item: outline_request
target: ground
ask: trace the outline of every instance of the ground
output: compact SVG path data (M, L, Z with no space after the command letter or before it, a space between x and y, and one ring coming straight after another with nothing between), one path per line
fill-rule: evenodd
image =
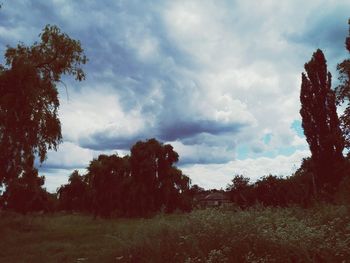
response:
M268 208L258 207L244 211L233 209L225 210L215 209L197 210L187 214L158 215L148 219L95 219L91 216L74 214L30 215L22 215L6 212L0 213L0 262L148 262L350 262L350 208L343 205L320 205L311 209L291 208Z

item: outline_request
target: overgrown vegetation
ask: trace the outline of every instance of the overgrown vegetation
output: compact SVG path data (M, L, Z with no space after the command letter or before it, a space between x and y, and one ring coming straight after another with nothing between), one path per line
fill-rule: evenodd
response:
M226 190L229 194L231 201L240 207L245 208L259 204L266 206L281 207L287 207L293 205L297 205L306 208L311 207L318 202L325 202L343 204L348 204L350 200L350 166L348 157L344 159L341 167L338 167L335 171L342 175L341 179L337 188L330 193L323 189L317 192L313 179L314 179L313 161L309 158L304 159L299 169L291 177L280 177L272 175L265 176L250 184L249 178L239 175L234 176L231 183L228 185ZM204 190L197 190L198 193Z
M0 262L168 262L346 262L350 257L350 212L348 206L320 205L308 210L296 207L284 208L269 208L257 207L246 210L221 210L215 209L197 210L187 214L161 214L150 219L94 219L90 216L68 214L23 216L16 214L2 213L0 217Z

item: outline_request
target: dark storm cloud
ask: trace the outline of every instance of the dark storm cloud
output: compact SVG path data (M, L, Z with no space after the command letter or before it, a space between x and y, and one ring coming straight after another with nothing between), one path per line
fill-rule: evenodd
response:
M233 156L229 155L225 152L221 155L214 154L210 154L206 153L193 155L191 156L180 157L178 164L178 165L183 166L197 164L223 164L228 162L232 160Z
M135 135L132 135L125 137L125 135L120 135L116 132L114 133L109 129L99 131L89 135L88 137L79 139L78 143L81 147L96 150L104 150L121 149L126 150L130 149L134 143L140 140L145 140L149 138L155 137L165 142L168 141L174 141L178 140L182 141L187 145L204 144L211 146L220 144L217 136L227 132L232 136L242 128L246 126L245 124L236 123L224 124L219 122L207 120L199 121L194 120L192 121L174 121L166 125L160 122L160 128L155 130L148 129ZM210 134L212 136L211 140L207 138ZM197 162L204 158L200 158L195 161ZM206 140L203 140L203 135L205 135ZM212 140L216 140L215 144Z
M190 121L175 121L168 123L164 124L160 121L160 129L159 127L160 134L159 136L164 140L171 141L180 139L180 140L194 137L197 135L205 133L213 135L218 135L229 132L233 134L238 132L241 128L247 125L240 123L224 123L216 121L210 120L192 120ZM189 143L189 139L187 142Z
M205 133L201 133L191 137L182 139L181 142L185 145L191 146L192 145L199 145L204 143L205 141L205 145L209 147L225 147L228 149L233 151L235 148L237 143L235 140L235 133L229 132L217 135L213 134ZM220 140L218 140L218 136L220 136ZM241 129L244 127L242 126L239 128Z
M115 149L128 150L138 141L141 140L145 140L151 137L150 135L144 135L142 136L141 134L134 136L123 137L119 136L107 135L102 131L90 135L88 138L81 138L78 142L80 146L81 147L89 149L102 151L103 150L111 150Z
M339 58L344 56L346 54L345 45L345 39L348 34L348 29L347 22L349 18L349 5L341 4L319 14L317 13L309 17L307 28L306 27L296 34L286 37L291 41L298 43L309 45L315 49L320 48L325 51L331 64L339 63Z

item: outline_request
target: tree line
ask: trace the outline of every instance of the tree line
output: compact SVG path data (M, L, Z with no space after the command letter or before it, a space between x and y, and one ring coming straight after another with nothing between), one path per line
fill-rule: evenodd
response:
M184 211L191 211L191 202L189 194L190 183L190 179L177 168L173 165L178 161L178 155L169 144L162 144L153 138L144 142L139 140L132 148L130 156L120 157L116 155L101 155L97 158L91 161L87 168L88 172L84 175L79 175L78 171L74 171L69 178L69 183L60 187L57 192L59 210L73 211L90 212L96 215L107 217L113 213L122 216L145 216L153 213L162 211L167 212L172 212L177 209Z

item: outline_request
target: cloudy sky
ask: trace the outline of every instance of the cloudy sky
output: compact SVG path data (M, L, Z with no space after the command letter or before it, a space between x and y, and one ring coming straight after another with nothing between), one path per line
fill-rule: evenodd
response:
M262 1L248 0L233 1L201 0L138 1L128 0L81 1L59 0L4 0L0 13L0 52L4 53L7 44L14 45L20 41L29 45L38 40L38 35L46 24L55 24L71 37L80 40L90 61L84 68L87 75L86 81L78 83L69 78L64 78L68 91L62 85L58 85L61 104L59 113L62 124L63 141L57 152L50 152L46 161L40 169L40 173L46 176L46 186L51 192L66 182L69 175L75 168L83 171L92 159L102 153L124 155L136 141L154 137L163 142L172 144L180 156L179 167L192 179L192 183L207 188L224 188L235 174L242 174L254 180L270 173L278 175L289 175L299 167L301 159L310 154L301 127L299 112L300 77L303 67L317 48L321 48L327 57L329 69L336 80L336 64L346 57L344 42L348 32L347 20L349 16L350 0L313 1L297 0L289 1L267 0Z

